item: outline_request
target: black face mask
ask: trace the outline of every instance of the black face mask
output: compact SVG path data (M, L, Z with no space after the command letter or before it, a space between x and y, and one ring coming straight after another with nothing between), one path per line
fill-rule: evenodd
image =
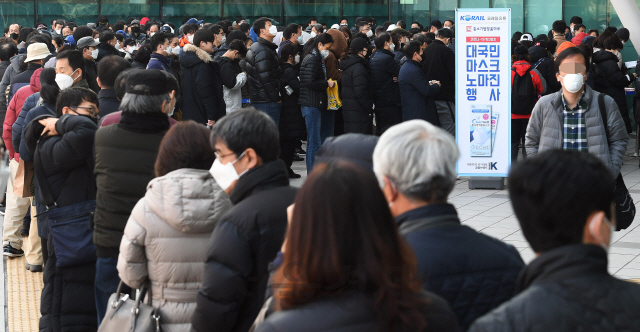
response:
M131 27L131 31L134 33L139 33L140 31L140 27Z
M95 124L97 125L99 120L98 117L94 117L87 115L79 114L77 115L82 116L90 120Z
M14 40L18 40L19 38L19 34L15 33L11 33L10 36L10 38Z

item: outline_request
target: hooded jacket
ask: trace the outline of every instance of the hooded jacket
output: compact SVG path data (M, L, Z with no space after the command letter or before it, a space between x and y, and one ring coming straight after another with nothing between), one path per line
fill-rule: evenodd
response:
M353 132L367 134L372 134L372 128L373 99L370 93L370 74L369 63L364 59L358 55L350 54L348 57L341 60L340 67L343 73L342 78L342 104L345 129L345 133Z
M34 71L30 78L30 84L19 89L15 94L9 103L3 126L3 139L6 147L9 151L10 158L19 161L19 154L14 149L12 138L13 134L12 127L15 122L22 111L23 105L26 99L31 95L40 91L40 74L43 69L39 68Z
M136 204L126 225L120 248L117 268L122 281L133 288L140 289L148 277L151 283L152 305L160 310L162 321L161 330L166 332L177 331L189 331L191 327L191 317L196 306L196 296L202 285L202 276L209 247L210 236L219 220L232 205L227 195L218 185L207 170L189 169L185 168L176 170L149 182L145 196ZM179 242L180 250L175 249Z
M302 106L305 106L317 108L321 111L327 111L327 95L326 90L328 87L326 70L323 63L321 53L315 49L306 55L300 66L300 82L301 86L299 102Z
M242 87L247 83L247 75L243 73L238 61L233 61L229 58L223 55L213 59L220 68L223 87L223 94L226 107L226 112L229 113L235 110L242 108Z
M547 49L543 47L539 46L533 46L528 50L530 59L530 64L537 70L540 75L540 77L544 79L546 83L546 89L541 95L547 95L559 91L561 88L561 84L557 80L555 74L554 62L553 58L549 57Z
M13 78L11 80L11 84L9 94L9 102L12 98L18 90L25 86L28 86L35 71L42 68L41 64L31 63L27 63L27 69Z
M218 64L214 62L210 54L196 46L189 44L183 47L183 53L181 57L181 64L183 68L183 85L182 83L183 107L182 112L183 120L193 120L198 123L202 124L206 124L208 120L216 121L226 114L226 107L224 99L220 70Z
M7 89L11 84L11 80L16 76L21 73L20 68L20 61L22 58L26 58L26 54L20 54L13 56L10 60L10 64L3 75L2 80L0 83L0 103L8 104L7 94L5 93Z
M274 43L259 37L252 45L245 58L245 70L247 74L250 90L252 104L261 103L276 103L281 100L279 93L281 86L281 74L278 57L276 51L277 47Z
M631 128L624 88L633 82L633 78L621 71L617 64L618 60L616 55L605 50L600 50L594 54L592 59L595 66L595 90L599 92L604 93L614 99L623 118L628 132Z
M1 61L0 64L0 77L4 76L4 74L9 67L11 66L11 62L8 60L6 61ZM3 101L0 101L0 122L4 122L4 118L6 113L7 104ZM3 90L0 94L4 95L4 91Z
M516 71L511 70L511 83L513 86L514 79L516 74L522 77L532 66L528 62L524 60L519 60L514 63L512 67L516 69ZM543 83L537 70L533 69L530 72L531 79L534 87L536 96L538 96L543 93L544 89ZM528 119L531 115L526 115L512 114L511 117L513 119Z
M434 100L441 88L436 84L431 85L422 71L419 64L413 60L407 60L400 70L398 81L400 88L400 93L402 105L402 121L406 121L416 119L421 119L429 122L439 127L440 125Z
M399 83L392 81L394 77L398 77L401 67L395 62L393 53L385 49L381 49L373 53L371 57L371 77L373 97L375 105L384 107L391 106L397 106L400 102L400 94Z
M335 29L330 29L326 31L326 32L333 37L333 43L329 50L330 50L330 54L325 60L325 64L327 72L327 77L336 81L340 83L342 78L343 73L340 69L339 71L340 65L338 61L347 51L348 49L347 41L343 33L339 30Z
M31 111L33 109L44 104L44 103L40 98L40 93L38 92L28 96L23 105L22 110L18 116L18 117L12 126L12 138L13 146L15 151L20 154L20 158L26 161L32 161L33 155L28 151L24 156L20 148L23 135L24 127L29 123L27 120L27 116ZM53 105L53 111L52 115L56 117L55 110L55 105ZM27 156L28 159L23 158ZM30 118L33 119L34 115Z

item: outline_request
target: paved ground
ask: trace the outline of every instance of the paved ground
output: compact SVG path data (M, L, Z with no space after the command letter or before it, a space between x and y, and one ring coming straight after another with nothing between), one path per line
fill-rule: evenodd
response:
M457 182L449 201L455 205L463 223L479 231L514 245L520 252L526 263L535 257L523 236L510 204L507 190L469 190L469 178L463 178ZM39 296L42 277L42 273L33 274L24 270L24 263L22 259L9 259L5 258L1 261L0 286L0 302L3 306L0 312L0 331L16 332L20 331L31 332L36 330L39 313ZM640 212L631 227L614 235L614 242L609 253L609 271L620 279L640 279ZM629 143L628 155L622 168L625 181L635 202L640 202L640 177L639 158L633 157L635 141ZM306 167L304 161L294 163L293 170L304 177L292 181L292 185L300 187L306 178Z

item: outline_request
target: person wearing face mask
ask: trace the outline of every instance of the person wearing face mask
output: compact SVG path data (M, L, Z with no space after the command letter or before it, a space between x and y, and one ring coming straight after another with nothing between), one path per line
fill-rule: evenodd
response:
M9 25L9 31L4 36L15 42L17 46L17 42L19 39L19 34L22 27L18 24L16 23Z
M332 136L334 132L335 112L328 109L326 88L335 86L335 81L328 80L325 64L325 60L330 54L329 50L334 41L332 36L328 33L324 33L311 40L306 47L305 54L300 67L300 86L301 84L299 103L302 107L302 112L307 128L307 153L306 157L307 173L311 173L314 163L314 157L316 152L327 137Z
M56 82L62 91L63 90L72 87L90 88L88 82L84 77L85 69L85 61L84 57L80 51L71 50L69 51L65 51L57 55L56 67Z
M156 23L151 23L148 28L147 31L147 39L149 39L151 38L160 31L160 24Z
M281 111L281 96L280 92L281 84L281 72L277 55L277 46L273 43L273 39L277 31L276 27L272 25L270 19L264 17L255 21L253 25L253 30L259 35L257 42L253 43L246 56L244 69L249 77L249 84L251 96L251 103L255 108L267 113L278 125Z
M212 32L216 38L217 42L215 46L214 51L212 55L215 59L216 57L223 56L227 51L230 45L225 41L227 41L227 37L222 26L217 24L212 25L208 28Z
M170 45L170 41L167 34L163 32L160 32L155 34L150 40L151 41L150 46L153 51L149 62L146 69L150 69L163 70L169 73L172 73L171 68L171 61L170 54L172 50Z
M603 49L593 54L593 64L595 67L595 79L594 77L595 86L594 90L606 94L614 99L620 111L626 127L627 133L632 133L632 128L630 119L628 113L625 92L625 87L628 87L636 78L636 74L625 74L626 70L622 71L617 65L618 61L617 55L623 46L620 40L617 36L613 35L604 40Z
M118 51L115 46L119 43L116 37L116 34L107 29L105 29L100 35L99 39L100 43L97 47L98 53L96 60L96 65L98 65L103 58L112 55L121 56L121 52Z
M356 38L352 41L349 53L343 57L340 62L340 69L343 73L342 78L342 108L344 120L344 129L345 133L357 133L373 135L373 97L370 90L371 79L369 62L366 60L366 56L369 51L367 40L360 38Z
M98 44L93 38L89 37L82 37L77 43L77 48L82 54L84 59L85 65L84 79L86 80L90 87L95 93L99 92L100 88L96 81L97 77L97 70L96 59L97 59L99 50L97 48Z
M34 152L34 164L36 164L36 174L41 190L46 185L48 192L60 208L96 199L96 187L94 175L94 161L93 144L97 127L96 123L98 114L97 97L93 91L83 88L72 88L60 92L57 99L56 112L57 118L49 114L37 117L24 128L27 149ZM48 250L48 258L43 279L44 285L41 296L39 329L44 331L65 330L97 330L94 300L93 281L95 277L95 262L89 262L66 268L56 268L57 257L55 250ZM55 249L55 245L49 241L48 246ZM58 303L68 303L62 308Z
M243 40L236 39L229 44L227 50L223 55L216 58L214 60L218 65L220 69L220 75L223 86L223 92L226 109L227 114L239 109L242 108L242 94L241 90L247 81L246 73L243 72L240 66L240 60L246 56L247 50Z
M376 128L376 135L380 135L390 127L401 122L401 111L399 106L401 101L398 80L399 72L401 68L395 60L392 50L395 46L392 41L391 35L385 32L376 37L375 41L376 51L371 56L371 67L372 93L375 106Z
M196 31L193 44L187 44L183 49L183 54L181 57L181 64L183 68L183 80L182 84L183 92L183 104L182 115L184 120L193 120L198 123L211 127L218 120L226 114L226 108L223 93L222 83L219 65L213 61L212 54L216 45L219 45L219 39L207 28Z
M561 52L555 60L556 79L563 85L561 91L542 97L533 109L525 137L525 145L528 156L533 156L541 152L552 149L576 150L588 152L600 158L609 169L613 180L620 172L629 138L625 125L614 99L609 96L600 97L601 93L595 91L585 84L591 63L589 58L580 48L570 47ZM607 122L605 127L602 120L599 98L603 98Z
M122 50L125 54L124 57L127 61L132 62L137 50L137 46L135 40L129 38L124 41L123 45L124 49Z
M440 92L434 98L439 120L440 126L455 137L455 55L453 51L447 47L453 35L450 29L441 28L437 32L435 40L424 50L423 61L423 71L426 77L427 81L437 81L441 83L440 88Z
M434 100L441 89L441 83L438 81L429 81L424 73L421 69L421 62L425 56L424 52L419 42L415 41L411 41L405 46L403 50L408 60L401 68L398 76L398 80L401 100L401 122L417 119L422 119L436 126L441 126L437 111L437 108Z
M278 50L278 56L280 59L282 47L287 44L294 44L298 50L300 45L301 45L299 37L302 37L302 27L297 24L293 23L286 26L283 32L283 40L280 44Z
M264 301L269 275L267 266L276 256L283 242L287 226L286 208L294 201L296 189L290 186L285 165L279 158L279 135L277 126L267 114L252 108L236 111L224 117L213 126L210 141L217 157L209 171L220 187L228 194L233 206L220 220L213 232L202 278L202 287L197 295L197 306L191 320L194 331L210 331L213 325L217 331L248 331L256 318ZM232 286L234 291L243 288L243 292L229 291ZM242 264L230 264L230 262L242 262Z
M52 37L61 37L63 36L63 32L62 31L65 24L64 20L60 19L59 20L55 20L52 25L52 29L50 31Z
M371 29L371 25L366 21L358 21L356 25L358 34L359 33L362 33L366 35L367 38L372 38L374 35L373 31Z
M524 235L537 257L526 266L518 278L517 296L497 309L476 321L469 332L492 331L550 331L569 332L586 328L595 331L640 331L640 322L637 318L637 309L640 304L640 285L616 278L608 270L608 252L613 242L616 219L614 211L614 188L607 166L592 155L573 151L551 150L524 161L511 170L509 176L509 194L513 208Z
M130 26L130 32L131 32L128 37L133 39L138 43L142 42L146 38L146 34L140 33L141 29L139 20L132 20Z
M180 47L183 47L188 44L193 44L194 35L196 31L200 28L195 24L185 24L182 29L183 33L183 35L181 39L180 40Z

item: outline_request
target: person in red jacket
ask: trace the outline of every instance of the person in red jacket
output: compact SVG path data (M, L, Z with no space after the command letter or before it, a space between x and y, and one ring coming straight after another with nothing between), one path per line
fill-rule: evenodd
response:
M526 152L524 149L524 141L527 127L533 109L539 97L545 90L546 83L538 71L531 66L527 48L519 44L515 49L512 58L512 69L511 73L512 93L511 104L512 102L511 125L511 159L513 163L517 160L518 152L518 148L521 142L523 147L522 155L526 158ZM526 82L529 78L532 82Z

